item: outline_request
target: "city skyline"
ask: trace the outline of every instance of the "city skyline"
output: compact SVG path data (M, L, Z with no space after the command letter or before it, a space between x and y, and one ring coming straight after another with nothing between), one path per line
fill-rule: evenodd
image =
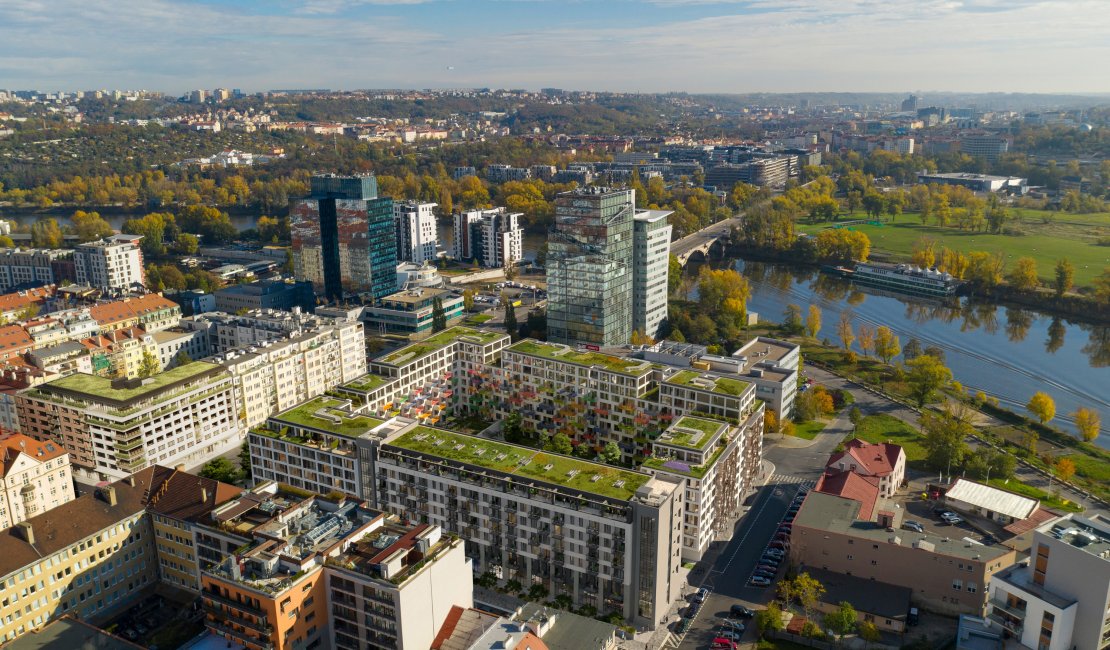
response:
M122 0L111 5L62 0L48 4L0 0L0 79L5 86L59 90L109 87L150 89L178 94L194 87L233 86L249 92L277 88L547 87L638 92L778 92L819 91L894 92L908 87L963 92L1097 93L1082 62L1110 57L1110 47L1102 37L1110 27L1110 15L1095 1L1056 2L1033 0L1003 3L995 0L896 2L801 0L669 0L561 3L552 1L336 0L187 2Z

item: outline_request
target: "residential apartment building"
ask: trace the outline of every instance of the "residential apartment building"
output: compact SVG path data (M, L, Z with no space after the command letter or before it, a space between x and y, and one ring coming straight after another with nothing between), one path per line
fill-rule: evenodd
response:
M1087 515L1071 515L1059 521L1047 523L1035 530L1029 559L994 576L990 584L990 596L987 605L989 626L999 628L1002 635L1017 640L1023 647L1039 650L1104 650L1110 646L1110 520L1100 514Z
M72 252L68 250L36 249L16 249L0 250L0 290L5 291L17 287L27 286L56 285L73 278L73 268Z
M210 558L222 557L202 568L202 601L209 632L251 649L322 648L427 648L454 606L469 607L472 603L472 571L460 540L443 535L441 528L424 524L406 525L355 500L298 495L269 482L212 512L212 527L201 528L198 549ZM241 543L229 551L224 539L228 534Z
M753 339L734 352L731 357L741 364L734 371L756 386L756 396L767 403L768 409L776 413L780 421L792 416L797 392L798 374L801 363L800 346L794 343L761 336Z
M202 314L180 320L178 326L185 331L202 331L207 333L210 348L213 354L219 354L240 348L259 345L264 342L282 340L308 332L315 332L335 329L340 331L339 336L346 346L362 335L363 326L350 314L325 310L318 314L307 313L295 307L290 311L262 309L234 315L220 312Z
M246 432L235 398L235 388L231 374L214 363L192 362L161 373L151 378L111 380L91 375L75 374L34 387L17 395L16 404L22 431L35 439L60 441L70 455L78 478L90 482L123 477L152 464L195 464L236 447Z
M983 158L989 161L996 161L1000 155L1007 152L1010 144L1009 140L1001 136L965 134L960 136L958 140L960 152L973 157Z
M487 166L485 170L486 178L492 183L501 183L511 181L523 181L531 179L531 170L528 168L520 168L505 164L492 164Z
M522 228L518 222L523 213L513 213L502 207L483 210L474 210L456 213L454 217L454 242L453 257L458 260L474 260L480 265L493 268L509 266L518 263L523 257Z
M643 210L636 213L634 219L634 239L633 330L654 339L659 335L660 326L667 317L667 308L670 244L672 228L666 219L673 211L659 210Z
M425 203L414 201L404 201L393 203L393 217L396 234L397 261L407 261L421 264L425 262L434 262L436 258L437 238L436 220L434 210L436 203Z
M75 278L77 283L110 292L128 290L135 286L145 284L145 272L142 253L139 245L142 235L117 234L99 241L80 244L74 251Z
M0 319L6 322L14 320L25 320L31 318L40 313L48 311L50 306L55 302L56 289L55 285L46 285L16 291L0 295Z
M101 333L129 327L141 327L148 332L155 332L177 325L181 317L181 306L157 293L152 293L141 296L124 298L120 300L95 304L88 308L89 315L99 326Z
M623 345L629 342L633 327L634 223L635 203L634 191L594 187L583 187L557 196L555 202L555 229L548 241L547 276L548 295L547 328L549 341L559 343L578 342L601 346Z
M372 175L350 176L314 175L311 180L311 196L293 201L290 210L293 262L296 279L311 281L318 292L330 301L339 301L347 294L363 294L375 301L395 292L395 270L397 263L397 252L392 199L378 198L376 178Z
M246 310L269 309L290 311L295 307L310 312L315 305L315 296L311 282L289 282L281 280L262 280L244 284L237 284L217 290L214 294L214 308L219 311L234 314Z
M3 464L0 468L0 529L5 529L75 499L69 456L61 444L51 441L40 441L20 433L14 433L0 440L0 451L3 455Z
M1003 545L986 546L961 539L901 530L903 510L878 495L877 485L871 482L872 490L851 488L843 491L844 495L810 491L793 523L790 552L791 560L802 567L813 567L910 588L913 592L912 601L923 608L943 613L983 615L989 586L994 586L996 574L1015 563L1016 551ZM866 482L866 478L846 471L846 476Z
M438 301L442 309L447 324L455 324L464 317L464 301L462 296L441 288L414 288L393 294L382 299L378 305L365 307L362 317L366 327L372 332L383 334L388 333L401 333L416 338L427 336L433 333L434 325L435 306Z

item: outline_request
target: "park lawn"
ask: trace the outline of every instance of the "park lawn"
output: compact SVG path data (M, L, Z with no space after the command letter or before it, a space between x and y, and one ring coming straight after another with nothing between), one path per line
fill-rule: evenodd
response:
M902 446L907 456L907 462L913 465L923 463L926 457L926 451L921 443L922 437L920 433L910 425L890 415L881 414L865 416L858 424L854 433L849 435L845 441L858 438L871 443L890 442Z
M1015 479L1004 480L996 479L990 479L989 484L994 487L1012 492L1041 501L1044 506L1053 509L1071 512L1081 512L1083 508L1071 502L1033 486L1023 483Z
M495 318L491 315L487 314L476 314L466 318L465 321L466 324L476 325L480 325L485 323Z
M828 424L828 420L814 420L801 423L796 423L794 436L808 440L813 440Z
M903 214L894 222L881 225L857 224L847 227L867 235L871 239L873 253L884 252L898 259L909 261L915 243L924 236L935 239L940 247L946 247L965 253L980 251L1003 254L1008 272L1018 258L1031 257L1037 261L1039 276L1046 282L1052 277L1054 266L1059 259L1067 257L1075 267L1074 279L1076 286L1088 286L1110 263L1110 247L1098 246L1094 239L1082 239L1063 235L1058 227L1053 235L1034 231L1035 224L1018 224L1029 234L1017 236L965 231L954 228L941 228L934 225L922 225L917 215ZM797 227L800 232L814 234L830 226L830 223L808 224L799 223ZM1090 217L1093 215L1068 215Z

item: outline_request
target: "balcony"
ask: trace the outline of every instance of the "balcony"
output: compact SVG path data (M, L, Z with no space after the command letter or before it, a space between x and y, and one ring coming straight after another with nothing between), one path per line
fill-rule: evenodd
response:
M263 617L267 614L262 610L244 602L227 598L219 594L214 593L210 591L201 591L201 597L208 599L215 603L219 603L255 616Z
M218 635L222 636L226 635L239 642L250 647L259 647L263 650L274 650L274 646L268 638L258 638L237 630L231 627L210 619L206 619L205 623L208 628L212 630Z
M1016 637L1021 638L1023 631L1023 624L1019 622L1015 623L1013 619L1000 612L999 610L993 610L987 617L1000 625Z
M201 608L218 619L222 619L258 632L265 635L269 635L273 630L273 626L269 624L264 617L257 621L236 615L212 604L204 603Z
M1009 604L1004 600L997 598L991 598L988 602L993 608L1001 610L1019 620L1024 620L1026 613L1025 609L1020 609Z

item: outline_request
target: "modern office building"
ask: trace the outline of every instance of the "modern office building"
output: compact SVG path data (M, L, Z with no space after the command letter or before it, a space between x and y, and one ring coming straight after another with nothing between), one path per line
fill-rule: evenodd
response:
M960 152L974 157L983 158L989 161L996 161L1002 153L1006 153L1009 149L1010 141L1004 137L993 135L969 135L960 135L958 140Z
M22 431L39 440L60 442L69 454L78 478L93 482L124 477L147 466L158 463L172 466L179 463L196 464L234 448L243 440L245 429L236 404L233 380L228 372L216 364L192 362L161 373L151 378L111 380L91 375L76 374L36 386L17 394L16 403Z
M4 454L0 473L0 529L4 529L73 500L75 496L68 452L59 442L37 440L21 433L14 433L0 440L0 453Z
M441 288L415 288L393 294L384 298L376 306L369 306L364 309L362 318L367 329L375 333L397 333L417 337L424 337L433 333L435 306L437 299L443 310L446 324L452 325L460 321L464 315L464 301L462 296Z
M315 305L315 297L313 285L308 281L290 282L279 280L262 280L256 282L236 284L217 290L214 294L214 308L219 311L235 314L244 310L265 309L272 309L290 311L295 307L311 312Z
M293 201L290 210L292 245L295 274L298 279L311 281L318 292L330 301L340 301L348 294L364 295L375 301L395 291L397 252L392 199L378 198L376 178L372 175L350 176L316 175L311 178L311 192L309 197Z
M559 343L581 343L603 346L623 345L629 342L633 328L634 223L635 203L634 191L596 187L583 187L557 196L555 202L555 227L549 238L547 264L548 307L547 312L548 340Z
M454 217L454 258L460 260L474 260L480 265L493 268L509 266L517 263L523 258L522 239L522 228L518 222L523 213L513 213L502 207L483 210L474 210L456 213Z
M141 235L118 234L99 241L85 243L78 246L74 251L75 274L77 283L106 291L123 291L145 283L145 272L140 244Z
M670 243L672 230L667 218L673 211L655 210L637 211L634 220L634 243L633 330L654 339L658 336L660 327L667 317L667 308Z
M1070 515L1064 519L1044 524L1035 531L1029 559L995 575L990 584L990 597L987 604L989 625L999 627L1003 636L1015 639L1024 647L1036 650L1104 650L1110 646L1110 520L1100 514L1088 515Z
M404 201L393 203L393 217L396 234L397 262L406 261L420 264L436 260L437 236L436 221L434 210L436 203L425 203L414 201Z
M919 183L928 184L957 185L966 187L976 192L994 192L1011 189L1019 189L1026 184L1027 179L1018 177L1000 176L962 172L942 173L918 174Z

